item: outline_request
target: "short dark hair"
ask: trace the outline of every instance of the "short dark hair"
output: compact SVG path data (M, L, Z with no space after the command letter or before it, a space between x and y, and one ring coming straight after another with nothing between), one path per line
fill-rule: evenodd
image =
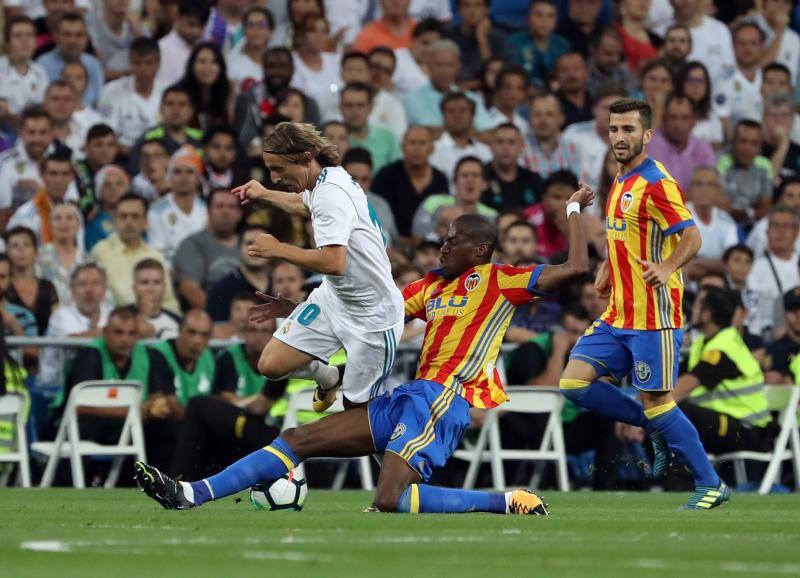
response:
M114 129L107 124L103 123L98 123L90 127L87 133L85 139L87 143L92 140L109 136L113 135L116 136Z
M523 78L525 85L528 85L528 73L523 67L517 64L508 64L501 69L497 75L495 83L496 91L501 86L506 77L511 76L518 76Z
M165 268L161 262L153 258L145 258L140 261L135 265L134 270L134 276L139 272L143 270L151 269L155 269L159 270L163 273L165 272Z
M129 48L129 55L144 56L155 54L160 58L160 49L157 41L151 38L144 36L139 36L132 41Z
M393 50L385 46L377 46L371 49L368 54L368 58L375 54L383 54L391 57L396 66L397 59L395 54Z
M109 314L108 320L115 319L126 322L137 321L138 317L138 311L135 305L130 304L128 305L120 305L115 307Z
M368 64L367 54L361 51L351 50L344 53L341 59L341 66L343 67L345 63L349 60L361 60Z
M40 118L44 118L52 123L52 119L46 109L40 105L30 105L22 110L20 117L21 117L20 124L21 126L24 125L27 120Z
M731 37L733 38L741 31L750 28L756 30L763 44L766 40L766 34L762 28L755 22L750 20L744 20L738 22L732 26L731 33Z
M199 21L204 24L206 23L210 15L210 7L208 2L199 2L196 0L180 0L178 7L178 13L179 17L195 17Z
M33 230L25 226L19 225L11 228L6 231L3 237L7 245L12 237L20 235L25 236L30 240L34 247L37 247L37 238Z
M210 209L214 198L218 195L232 196L230 189L224 187L218 186L214 186L208 194L206 198L206 206Z
M564 307L561 316L562 321L568 315L580 320L591 321L591 316L587 309L580 302L574 301Z
M667 28L664 34L664 40L672 32L676 30L680 30L684 31L687 35L689 39L690 45L692 44L692 40L691 31L688 26L678 23L674 23Z
M609 108L610 114L623 114L635 111L639 112L639 120L644 130L650 129L652 124L652 109L646 101L629 98L623 98L613 103Z
M141 143L140 151L144 146L151 144L156 144L162 148L169 155L169 150L164 140L159 138L149 138L145 140Z
M800 177L794 176L790 177L787 177L782 180L777 190L777 193L775 198L779 201L788 187L792 185L796 185L800 184Z
M522 134L518 126L511 122L504 122L494 127L493 131L496 131L504 129L517 131L516 132L521 135Z
M453 172L453 180L455 180L456 176L463 165L469 163L474 163L478 164L481 168L482 175L485 180L486 178L486 167L481 159L473 155L468 155L459 159L455 165Z
M191 96L188 90L182 85L180 83L174 84L166 88L162 94L160 103L163 104L166 99L168 95L175 93L180 93L185 94L191 103Z
M496 225L489 219L477 214L465 214L452 221L458 224L461 233L468 238L478 244L483 243L488 243L490 247L489 254L493 253L497 242L497 232Z
M41 171L44 173L49 162L69 164L72 170L72 162L71 151L65 147L60 147L45 155L41 160L39 164Z
M344 167L351 163L358 163L365 164L372 168L373 166L372 155L368 149L361 147L354 147L348 149L342 159L341 165Z
M74 285L76 281L78 276L83 272L89 270L94 270L100 273L104 281L107 281L107 277L105 269L95 261L88 261L79 265L71 272L70 277L70 288Z
M250 231L257 231L264 234L270 234L270 229L266 225L258 223L246 223L242 229L239 239L239 246L243 243L245 234Z
M20 25L29 25L34 29L34 33L36 33L36 25L32 19L26 15L19 14L21 15L16 15L10 18L5 22L4 29L4 42L8 44L13 27Z
M555 185L564 185L572 188L576 191L579 186L578 178L576 176L572 171L565 169L560 169L550 174L543 185L543 193L546 195L551 187Z
M505 229L505 234L507 234L511 229L520 227L528 229L532 234L535 240L537 238L536 231L535 227L530 223L524 219L520 219L509 224Z
M351 82L346 84L344 88L340 92L340 98L343 97L346 92L361 92L366 93L370 102L373 100L374 92L372 88L365 83L361 82Z
M228 126L220 125L214 125L203 135L202 144L205 148L212 141L215 136L222 134L229 136L233 139L234 143L237 143L238 135L233 129Z
M274 30L275 26L275 22L274 17L271 11L263 7L259 6L252 6L244 12L242 18L242 22L245 22L249 17L251 15L255 13L260 14L264 16L268 24L269 30Z
M764 76L769 72L777 71L785 74L787 78L791 81L791 72L789 68L784 64L779 62L773 62L766 65L762 68L762 76Z
M613 26L609 25L607 26L599 26L589 35L589 45L593 48L598 48L603 38L607 35L613 36L622 44L622 37L619 31Z
M664 104L664 112L674 103L679 103L688 102L693 114L696 114L696 110L693 102L688 96L684 94L679 92L674 91L669 93L665 99Z
M450 103L455 101L464 100L468 102L471 110L471 114L474 116L476 112L476 105L465 93L461 92L450 92L443 97L440 103L440 111L444 114L445 107Z
M57 21L55 28L58 29L62 23L67 22L81 22L87 30L88 28L82 14L78 11L68 11L63 13Z
M701 311L709 311L714 324L721 328L730 327L732 323L735 312L740 303L740 298L737 292L729 289L725 289L717 287L707 287L703 290L705 293L701 302Z
M724 251L722 258L723 263L727 263L730 259L734 253L744 253L749 257L751 261L754 259L754 253L752 249L748 246L744 244L740 243L729 247Z
M243 290L234 294L231 299L231 305L235 302L246 302L254 304L260 304L260 301L257 297L253 291L247 290Z
M443 37L445 33L445 26L441 21L435 18L430 17L422 20L417 23L412 32L412 38L417 38L429 32L435 32Z
M121 196L119 200L116 205L117 208L124 202L132 201L140 203L144 209L146 215L149 207L147 199L143 197L143 196L133 192L128 192Z
M746 128L762 130L762 125L758 122L751 119L744 118L738 121L735 125L733 133L733 138L735 138L740 128Z

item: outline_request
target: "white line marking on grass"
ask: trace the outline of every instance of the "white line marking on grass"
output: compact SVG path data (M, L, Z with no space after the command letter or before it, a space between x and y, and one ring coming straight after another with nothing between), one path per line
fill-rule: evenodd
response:
M256 552L244 552L243 557L247 559L258 560L269 560L299 562L318 562L325 563L346 561L339 557L327 555L322 555L297 551L275 551L263 550Z
M715 571L720 570L733 573L741 573L753 575L763 574L800 575L800 564L788 563L771 563L736 561L723 562L714 560L705 560L683 561L672 559L646 558L634 559L627 565L637 568L653 570L682 570L696 572L702 572L704 568Z
M28 541L20 543L20 549L42 552L70 552L70 547L68 543L56 540L45 540L43 541Z

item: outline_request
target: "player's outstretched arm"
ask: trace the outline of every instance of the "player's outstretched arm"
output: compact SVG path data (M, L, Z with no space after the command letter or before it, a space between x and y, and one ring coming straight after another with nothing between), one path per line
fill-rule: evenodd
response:
M570 198L567 204L569 235L569 245L567 261L560 265L546 265L543 270L535 287L541 292L554 292L566 284L574 281L587 274L589 270L589 264L588 247L581 220L580 212L574 204L578 205L581 210L591 205L594 198L594 192L587 184L581 183L580 187Z
M310 212L303 202L302 195L297 193L285 192L268 189L256 180L252 180L240 186L233 189L232 193L237 196L243 205L255 200L260 200L276 207L287 213L310 217Z
M331 245L320 247L316 249L303 249L289 244L283 243L270 234L260 234L248 248L248 256L266 259L283 259L292 263L301 268L325 275L339 276L344 274L346 266L347 249L346 245Z

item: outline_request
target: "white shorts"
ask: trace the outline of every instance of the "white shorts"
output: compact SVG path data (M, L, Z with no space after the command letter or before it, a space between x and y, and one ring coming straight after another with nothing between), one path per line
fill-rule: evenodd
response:
M307 300L299 304L273 336L293 348L326 362L343 347L347 356L346 369L342 385L343 395L352 403L364 403L387 391L388 381L396 356L397 344L402 336L404 321L400 320L395 326L384 331L366 332L357 332L338 323L317 291L312 291Z

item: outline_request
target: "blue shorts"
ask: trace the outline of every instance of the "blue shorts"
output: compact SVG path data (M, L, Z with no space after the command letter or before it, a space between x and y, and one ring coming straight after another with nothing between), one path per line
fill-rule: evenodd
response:
M383 394L370 402L368 412L373 439L377 453L392 452L398 455L417 471L425 482L429 481L434 468L442 467L460 444L464 432L470 424L469 403L452 390L432 381L416 380L400 386L390 393Z
M618 382L627 374L632 373L632 383L641 390L654 391L672 390L677 379L678 371L678 357L683 339L683 331L679 329L647 330L631 330L614 328L602 321L597 320L578 341L570 354L570 358L587 362L597 370L599 376L609 376Z

